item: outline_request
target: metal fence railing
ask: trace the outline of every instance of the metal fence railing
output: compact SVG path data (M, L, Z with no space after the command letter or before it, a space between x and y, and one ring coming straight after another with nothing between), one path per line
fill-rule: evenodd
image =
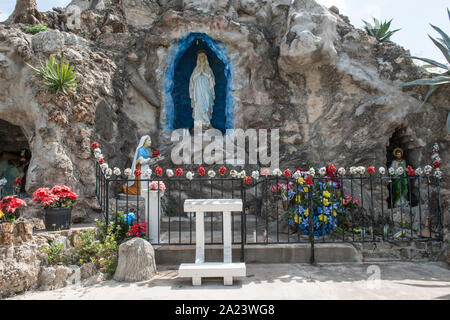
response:
M195 243L195 215L184 212L183 206L185 199L242 198L244 205L244 211L240 213L232 213L232 242L242 246L258 244L306 243L353 242L370 242L416 240L423 241L443 239L442 211L440 196L440 180L432 176L391 176L365 175L334 177L318 176L298 179L270 176L251 181L237 178L207 177L197 177L190 180L184 177L161 177L153 175L151 179L140 179L130 180L116 177L107 179L97 164L96 185L96 194L106 221L117 221L118 213L134 213L138 223L146 219L145 208L151 205L150 201L157 201L158 213L158 232L153 237L153 243L160 245L179 245ZM205 244L223 244L222 226L222 218L220 214L205 213ZM151 200L142 193L150 194L149 185L154 181L163 181L166 189ZM131 182L139 182L141 187L141 195L130 195L119 191L121 186ZM399 199L398 194L403 194L403 199Z

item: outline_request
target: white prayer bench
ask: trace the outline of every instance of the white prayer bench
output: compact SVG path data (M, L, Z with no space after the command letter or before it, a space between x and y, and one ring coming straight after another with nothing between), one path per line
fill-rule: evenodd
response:
M232 263L232 245L231 212L241 212L243 209L242 199L187 199L184 204L184 212L195 212L196 216L196 256L195 263L184 263L179 266L179 277L191 277L194 286L201 285L201 278L210 277L224 277L224 285L233 285L233 277L246 277L246 268L245 263ZM204 212L223 212L223 233L224 255L224 262L205 262L204 243Z

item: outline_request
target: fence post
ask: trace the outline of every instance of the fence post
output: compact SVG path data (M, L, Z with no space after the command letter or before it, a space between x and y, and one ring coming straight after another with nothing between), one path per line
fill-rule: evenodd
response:
M109 179L107 178L105 178L105 211L105 215L106 225L110 224L109 223Z
M241 180L241 197L243 204L242 210L241 213L241 253L240 262L244 262L245 261L245 257L244 253L246 229L244 225L245 221L245 197L244 190L243 179L239 179Z
M308 212L309 234L309 238L311 246L311 251L310 262L311 264L315 264L314 242L314 225L313 221L314 217L314 210L312 206L312 189L313 185L311 185L308 189Z
M443 222L442 211L440 195L440 179L436 177L436 188L437 198L438 214L439 232L439 240L444 240L443 237L443 230L444 226Z

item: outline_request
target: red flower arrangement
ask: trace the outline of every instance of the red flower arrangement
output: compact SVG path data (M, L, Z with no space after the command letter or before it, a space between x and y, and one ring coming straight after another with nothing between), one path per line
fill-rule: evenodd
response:
M38 202L42 205L47 208L68 207L72 207L77 199L78 199L78 195L71 191L70 187L64 186L55 186L51 189L47 188L39 188L33 193L34 197L32 200Z
M440 168L441 164L441 162L435 161L434 160L433 165L434 169Z
M250 184L252 181L252 180L251 176L247 176L244 180L244 181L246 184Z
M99 145L98 142L94 142L91 144L91 148L94 149L98 148Z
M331 165L327 167L327 171L331 173L335 173L337 171L336 167L332 164Z
M98 162L99 165L102 165L104 161L103 158L100 158Z
M181 168L177 168L175 172L176 177L177 176L181 176L183 174L183 170Z
M159 166L156 168L155 169L155 173L159 176L161 176L163 172L162 168Z
M153 152L152 155L154 158L159 156L160 155L160 151L157 150Z
M407 171L408 175L413 176L415 174L415 170L413 169L411 165L407 167Z
M206 172L204 167L200 167L198 170L199 175L201 176L205 175Z
M313 182L313 178L310 176L305 178L304 177L304 182L310 186L312 186Z
M141 224L139 224L135 222L131 228L126 234L127 237L140 237L145 235L146 234L147 224L144 220Z
M137 179L142 173L141 170L137 169L135 169L134 174Z
M10 196L5 196L0 202L0 212L5 211L6 211L5 215L4 216L6 221L10 222L14 222L17 217L16 210L23 206L26 206L26 202L21 199L17 198L17 195L12 195Z
M373 174L375 172L375 168L373 167L368 167L366 170L368 174Z
M19 185L22 181L22 177L17 177L13 182L14 185Z
M225 175L227 170L225 166L223 166L219 169L219 173L222 177L223 176Z
M286 169L284 172L284 176L287 178L289 178L291 175L291 173L289 169Z

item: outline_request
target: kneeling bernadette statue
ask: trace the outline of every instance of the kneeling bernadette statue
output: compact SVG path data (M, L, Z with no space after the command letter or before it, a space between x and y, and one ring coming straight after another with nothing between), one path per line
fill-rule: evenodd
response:
M136 177L134 173L137 168L144 174L148 170L150 165L154 164L163 159L164 158L160 156L153 158L151 157L152 155L150 148L151 144L151 140L150 136L146 135L141 138L136 150L133 160L131 171L131 175L128 179L132 180L136 179L138 181L131 181L126 184L121 186L123 193L133 195L137 195L141 193L140 177Z

